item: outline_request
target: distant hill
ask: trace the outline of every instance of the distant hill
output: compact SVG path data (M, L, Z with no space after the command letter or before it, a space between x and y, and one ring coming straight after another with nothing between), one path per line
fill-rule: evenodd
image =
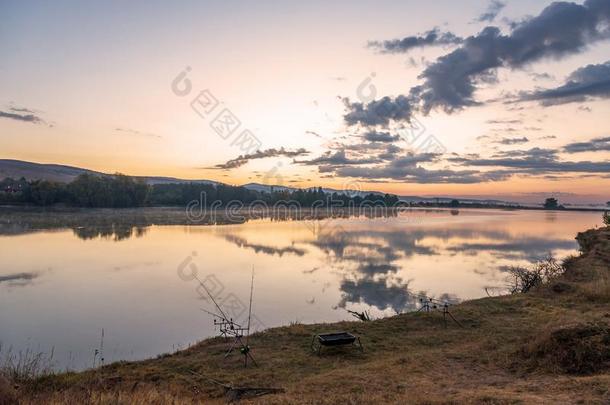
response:
M0 159L0 179L8 177L15 179L19 179L23 177L27 180L44 180L65 183L70 182L80 175L85 173L104 176L109 174L82 168L64 165L52 164L45 164L9 159ZM136 178L142 179L149 184L165 184L191 182L217 184L217 182L209 180L187 180L170 177L154 176L133 176Z
M103 173L81 168L63 165L53 164L43 164L17 160L5 159L0 159L0 179L8 177L19 179L23 177L28 180L37 180L39 179L58 182L70 182L79 175L86 173L102 175Z

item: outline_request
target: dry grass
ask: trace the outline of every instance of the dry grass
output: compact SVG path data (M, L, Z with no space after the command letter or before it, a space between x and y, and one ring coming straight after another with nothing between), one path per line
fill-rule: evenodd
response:
M0 342L0 375L2 375L15 383L20 383L29 381L41 376L47 375L51 373L53 369L54 363L53 359L54 355L53 350L48 354L36 351L30 348L14 352L10 346L7 350Z
M556 373L566 373L580 375L593 374L610 368L610 327L603 323L592 323L588 324L577 324L546 331L525 347L522 353L525 361L530 364L532 370L546 369Z
M20 388L21 403L93 403L97 404L148 403L225 403L224 389L209 380L214 379L237 386L262 386L283 387L287 392L242 401L246 403L284 404L437 403L479 403L496 404L531 403L610 403L610 365L604 360L610 344L606 339L610 321L610 289L607 282L610 271L610 227L578 234L583 256L569 260L566 273L558 279L529 293L468 301L452 308L453 315L465 326L461 328L454 324L444 329L441 313L412 313L369 322L349 322L310 325L296 324L253 335L250 346L261 367L244 369L238 354L224 362L222 356L228 344L219 338L209 339L178 353L145 361L115 363L98 370L41 377ZM309 346L313 333L345 329L360 336L365 349L364 353L349 350L331 351L319 357L311 354Z

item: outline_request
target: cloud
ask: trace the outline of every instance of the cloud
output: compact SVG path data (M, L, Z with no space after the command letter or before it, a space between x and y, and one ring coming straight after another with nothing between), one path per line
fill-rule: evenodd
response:
M22 113L34 114L37 113L33 110L23 107L10 107L9 109L13 112Z
M388 180L386 179L400 180L407 183L436 184L440 183L447 184L468 184L504 180L511 176L512 173L507 171L499 171L481 172L477 170L452 170L448 169L434 170L430 170L420 166L415 165L409 166L396 166L393 162L382 166L372 167L340 167L335 170L335 175L343 177L351 177L369 180Z
M473 97L481 84L495 83L497 79L496 72L498 68L523 69L533 62L551 58L557 59L581 52L593 43L610 38L610 3L605 0L587 0L582 4L563 2L555 2L544 8L539 15L512 24L510 34L503 34L497 26L487 26L479 33L465 39L459 47L430 64L419 76L423 83L410 89L407 95L401 95L394 99L384 98L389 107L398 105L400 108L388 108L378 111L380 101L372 101L365 105L361 103L345 103L349 110L344 117L348 125L359 123L365 125L388 125L388 120L409 121L413 111L420 111L426 115L436 108L451 113L471 106L482 105Z
M410 183L445 183L465 184L504 180L510 177L514 171L510 170L491 170L484 172L474 169L466 169L452 170L451 168L431 169L421 166L427 164L436 164L440 162L443 155L439 153L419 153L407 152L401 147L392 142L401 140L388 132L366 131L357 137L365 142L344 144L339 142L330 146L330 150L318 157L310 160L295 161L293 163L318 167L318 173L339 177L356 178L371 182L392 181ZM479 156L466 155L471 159Z
M544 9L538 16L530 18L516 24L509 35L503 35L497 27L486 27L479 34L467 38L462 46L447 55L441 57L419 76L425 80L423 85L412 90L411 94L419 97L425 114L435 108L440 108L448 112L479 104L473 97L478 83L495 80L495 69L502 67L520 69L532 62L546 58L559 58L582 51L590 44L600 40L608 39L610 33L607 26L610 21L610 5L607 1L589 0L582 5L574 3L560 2L553 3Z
M374 158L350 158L346 156L345 150L339 150L333 154L331 151L329 151L317 158L309 160L299 161L295 160L294 163L298 164L307 165L318 165L322 164L329 165L357 165L375 163L379 161L378 159Z
M382 53L406 53L415 48L421 48L429 46L448 45L454 45L459 44L464 40L450 32L440 32L437 27L422 34L414 36L409 36L401 39L397 39L380 41L370 41L367 46L378 50Z
M115 128L116 133L117 132L121 132L126 133L132 135L141 136L160 139L163 137L161 136L156 134L143 132L132 129L126 128L122 128L119 127Z
M399 147L391 143L383 142L363 142L361 143L355 143L347 144L339 143L331 145L330 148L334 150L341 150L354 151L360 153L377 153L385 151L393 153L397 153L403 150Z
M363 137L366 140L372 142L376 142L389 143L398 141L401 137L398 135L391 135L390 133L386 132L369 131L364 134Z
M303 148L300 148L294 151L288 150L282 147L283 148L277 149L273 148L262 151L258 151L251 154L241 155L222 164L218 164L212 167L214 169L231 169L240 167L246 164L251 160L285 156L283 157L295 157L309 154L310 152Z
M524 122L520 119L493 119L485 121L488 124L520 124Z
M500 12L506 5L506 4L500 1L496 0L492 0L488 6L487 10L476 19L476 21L481 22L490 22L494 21L497 16Z
M322 136L318 133L314 131L308 130L304 132L306 133L305 134L313 135L314 136L320 138L322 138Z
M527 137L515 138L507 138L505 137L497 141L494 142L496 143L506 145L511 145L525 143L529 142L529 140Z
M541 73L537 73L533 72L529 74L533 79L534 81L551 80L555 80L554 76L553 76L550 74L545 72Z
M297 248L293 246L283 247L277 247L261 244L256 244L250 243L245 239L235 235L228 234L224 236L227 241L232 243L243 249L252 249L256 253L261 253L266 254L271 256L276 255L281 257L285 254L294 254L298 256L304 256L307 252L306 250Z
M342 298L338 306L344 308L347 303L362 303L374 306L381 310L392 309L397 313L410 309L416 309L416 300L414 296L410 291L408 282L404 282L399 278L394 281L385 276L381 276L375 279L368 277L356 280L343 280L340 285L342 293Z
M0 283L7 283L8 286L24 286L29 284L40 275L38 273L30 272L24 272L22 273L17 273L5 275L0 275Z
M421 166L422 163L432 163L438 161L441 155L429 153L422 153L418 154L410 153L398 156L394 155L384 163L381 158L364 160L356 162L352 160L346 163L341 152L337 152L332 159L327 159L323 161L317 160L315 164L322 163L318 168L321 173L333 173L337 176L363 179L368 181L391 180L396 180L411 183L447 183L466 184L507 179L513 173L508 171L497 171L481 172L477 170L453 170L447 169L435 170L427 169ZM376 164L372 166L367 164L371 160ZM337 159L336 155L342 157Z
M398 154L403 152L403 148L389 142L361 142L363 143L341 144L342 143L329 146L332 150L353 152L353 154L364 159L356 159L361 163L372 163L384 160L393 160L396 156Z
M465 242L457 244L448 248L449 251L478 255L483 252L492 253L494 257L514 260L521 259L532 261L540 260L551 252L558 250L571 250L576 248L576 244L573 240L567 239L553 239L531 238L532 237L519 240L494 241L488 242Z
M501 152L489 158L463 158L458 157L448 159L452 162L472 167L497 167L514 169L515 173L539 175L553 173L592 173L601 174L610 172L610 161L602 161L598 162L588 161L560 161L557 157L557 151L550 149L533 148L528 150L521 150Z
M9 110L13 112L0 111L0 118L5 118L23 122L31 123L36 124L45 124L44 120L30 110L25 108L17 108L11 107Z
M610 60L602 64L591 64L580 68L570 74L563 85L550 89L543 89L528 93L521 93L520 101L540 101L545 106L570 103L573 102L581 102L597 98L604 99L610 98Z
M347 125L361 124L365 126L387 126L391 120L398 121L405 121L410 122L412 111L410 100L405 96L402 95L395 98L388 97L384 97L378 100L374 100L366 104L359 102L352 103L347 97L343 101L348 112L344 115L344 119Z
M603 151L610 151L610 137L605 137L603 138L595 138L590 141L586 142L582 142L572 143L564 146L563 150L568 153L590 152Z

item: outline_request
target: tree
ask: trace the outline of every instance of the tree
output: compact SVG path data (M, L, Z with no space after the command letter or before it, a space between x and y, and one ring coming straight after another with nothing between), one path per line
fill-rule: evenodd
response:
M459 201L460 200L454 199L449 203L450 207L459 207L460 204Z
M556 209L559 207L558 200L555 198L548 198L545 200L544 207L546 209Z
M31 183L28 191L27 200L37 205L48 206L62 201L64 191L64 187L62 184L43 180L36 180Z
M150 187L141 180L134 180L133 178L119 174L112 176L101 176L89 174L82 174L76 178L73 182L68 185L68 189L72 202L76 205L84 207L103 207L114 208L135 207L142 206L147 200Z
M610 226L610 212L606 211L605 211L603 215L603 221L606 226Z

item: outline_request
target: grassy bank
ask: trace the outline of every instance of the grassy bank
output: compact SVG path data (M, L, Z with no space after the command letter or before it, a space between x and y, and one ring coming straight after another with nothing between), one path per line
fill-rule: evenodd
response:
M583 232L577 236L583 254L566 262L566 273L529 293L472 300L453 307L452 312L464 327L450 323L445 329L441 313L411 313L369 322L345 322L333 324L295 325L272 329L253 335L249 343L260 366L244 369L239 355L222 360L227 344L220 338L208 339L187 350L141 362L119 362L96 370L47 376L21 382L15 395L24 403L113 403L226 403L228 387L281 387L286 392L242 400L260 403L329 403L608 403L610 398L610 227ZM348 350L329 352L319 357L311 354L309 347L313 333L347 330L360 336L365 349L363 353Z

